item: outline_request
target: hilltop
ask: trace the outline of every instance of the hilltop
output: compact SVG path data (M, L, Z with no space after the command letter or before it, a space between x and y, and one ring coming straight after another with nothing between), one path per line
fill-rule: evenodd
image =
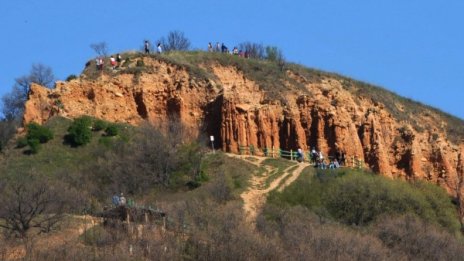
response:
M88 115L110 121L137 125L145 120L160 126L177 117L187 126L192 137L200 134L215 137L214 145L224 151L237 153L246 148L262 154L273 149L295 150L301 147L305 152L315 147L326 155L333 155L338 150L344 151L349 159L365 162L368 168L389 177L398 177L411 180L427 180L442 186L452 195L457 196L461 188L463 172L464 148L461 144L464 136L464 124L462 120L425 105L401 97L387 90L341 76L316 70L293 64L282 65L274 62L239 57L217 53L195 52L173 52L161 55L144 55L137 53L122 53L124 61L116 71L106 67L103 72L97 70L93 60L87 63L82 75L67 82L58 82L53 91L33 84L25 110L24 122L43 122L55 115L73 118L83 115Z

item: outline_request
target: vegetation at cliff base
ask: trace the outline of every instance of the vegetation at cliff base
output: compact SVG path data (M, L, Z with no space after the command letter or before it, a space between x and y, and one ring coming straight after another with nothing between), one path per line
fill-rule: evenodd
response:
M282 192L272 192L269 197L269 204L294 206L300 205L318 213L325 218L332 219L347 225L364 226L370 225L381 217L387 215L416 215L427 223L438 225L454 233L459 233L460 225L455 206L443 188L421 181L415 181L410 183L399 180L392 180L375 174L352 170L328 171L319 171L315 174L308 170L294 183Z

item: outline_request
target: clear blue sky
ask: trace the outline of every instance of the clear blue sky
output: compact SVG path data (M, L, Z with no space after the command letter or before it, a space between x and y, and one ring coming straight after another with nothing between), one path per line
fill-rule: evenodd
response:
M342 0L254 1L250 0L220 1L198 0L194 1L112 0L2 0L0 4L0 58L0 96L11 89L15 78L28 73L33 63L41 63L51 66L59 80L81 72L86 61L95 56L89 44L106 41L111 53L140 48L144 38L154 41L171 30L181 30L188 36L194 48L205 48L208 42L224 41L229 47L244 40L279 46L289 61L296 62L311 67L338 73L381 86L402 95L436 107L464 119L464 14L464 0L435 1L427 0Z

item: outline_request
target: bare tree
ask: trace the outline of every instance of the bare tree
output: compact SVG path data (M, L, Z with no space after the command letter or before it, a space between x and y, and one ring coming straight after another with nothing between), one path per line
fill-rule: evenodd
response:
M22 76L15 79L15 83L13 86L11 91L2 97L2 112L5 118L9 120L16 119L22 117L22 115L29 90L32 83L36 83L49 88L53 88L54 82L56 79L51 68L51 67L39 63L32 65L30 73L27 75Z
M45 65L40 63L36 64L33 64L30 72L29 79L30 77L30 82L36 83L43 86L50 88L53 88L55 80L56 80L52 70L51 67Z
M285 65L285 58L281 49L277 47L273 46L267 46L266 49L266 59L273 62L277 63L277 64L282 71Z
M263 45L261 44L249 42L245 42L240 44L239 45L239 49L240 49L248 54L248 57L258 59L264 59L265 57L265 49Z
M2 197L0 197L0 227L4 229L8 235L14 235L18 237L25 238L28 236L28 232L34 227L38 233L45 233L51 231L63 217L65 208L65 197L56 192L56 187L46 181L31 177L27 177L20 180L4 182L0 187L3 187Z
M103 41L104 42L95 43L90 45L90 48L94 50L98 56L108 57L108 47L107 43Z
M166 38L162 37L157 43L161 43L165 51L185 51L189 50L190 46L190 41L185 35L183 32L175 30L176 31L173 31L169 32Z

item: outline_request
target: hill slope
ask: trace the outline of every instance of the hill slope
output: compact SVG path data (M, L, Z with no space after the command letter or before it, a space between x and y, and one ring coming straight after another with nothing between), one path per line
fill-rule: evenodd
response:
M241 146L254 147L258 151L271 148L294 149L301 148L307 152L313 146L327 155L332 155L338 150L344 151L349 159L356 158L365 162L369 168L386 176L428 180L443 186L453 195L458 195L463 183L464 146L458 146L464 136L464 125L463 121L434 109L400 97L383 89L336 75L313 70L291 64L281 68L274 63L214 53L193 52L175 53L148 56L139 54L129 53L123 55L124 61L118 70L105 69L103 73L96 71L93 62L89 62L81 76L69 82L58 82L55 89L49 90L36 85L32 86L23 121L43 123L54 114L72 118L82 115L89 115L111 121L137 124L145 120L158 124L166 123L174 117L178 117L191 128L192 135L202 132L215 136L215 146L229 152L239 152Z

